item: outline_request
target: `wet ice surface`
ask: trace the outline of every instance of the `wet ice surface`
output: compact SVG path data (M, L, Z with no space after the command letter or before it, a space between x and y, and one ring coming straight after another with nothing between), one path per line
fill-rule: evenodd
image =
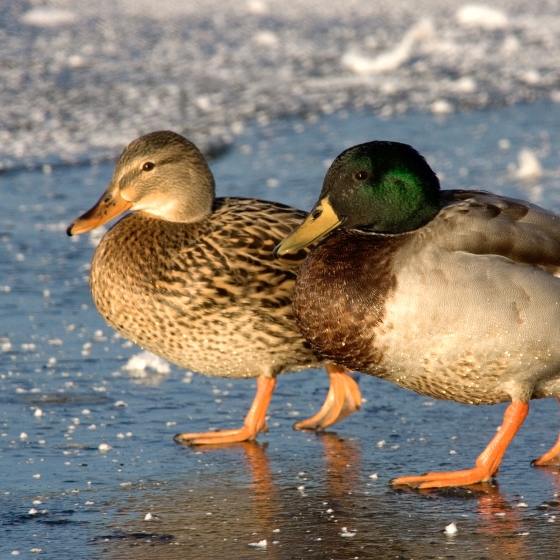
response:
M0 165L4 168L107 159L133 138L154 129L171 128L188 134L195 142L218 149L232 141L249 120L262 122L283 115L329 114L342 108L372 108L385 115L414 111L451 112L460 109L499 106L525 101L560 99L560 4L550 0L493 0L490 6L447 0L383 2L346 1L342 3L311 0L189 0L136 0L47 0L39 2L0 1Z
M257 443L210 449L190 449L173 443L175 432L239 427L254 396L255 381L212 379L167 366L116 335L95 312L86 278L97 235L65 236L66 225L95 202L111 176L113 164L3 174L0 179L3 197L0 215L0 556L32 557L35 548L50 558L102 557L111 558L252 558L265 554L274 558L518 558L552 558L558 542L558 469L532 469L528 463L551 446L558 435L558 406L554 400L533 401L528 419L506 453L496 487L421 493L391 490L386 484L394 476L470 467L502 421L504 405L473 407L428 399L365 375L359 384L366 400L362 410L323 435L293 432L290 425L314 413L325 398L328 382L323 370L281 376L269 410L269 433L260 435ZM438 117L418 114L384 120L367 113L340 113L319 119L287 119L247 129L224 156L212 162L220 195L258 196L309 209L317 197L327 166L344 147L375 138L410 142L426 155L447 188L482 188L531 200L560 211L560 112L556 104L546 103ZM520 165L534 172L532 180L516 180ZM532 154L532 164L518 160L522 151ZM445 530L453 522L458 532Z

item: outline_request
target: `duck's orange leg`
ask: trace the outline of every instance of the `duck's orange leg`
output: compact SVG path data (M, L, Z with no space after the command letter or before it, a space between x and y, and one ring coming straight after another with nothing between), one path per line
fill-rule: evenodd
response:
M276 379L260 376L257 380L257 393L249 411L245 419L243 427L238 429L218 431L217 432L185 433L175 435L174 440L178 443L185 443L191 445L222 444L240 442L255 439L260 431L267 432L265 421L266 414L276 383Z
M360 409L362 403L360 390L357 384L346 372L349 371L344 367L332 364L327 364L326 369L330 379L330 387L325 401L319 412L309 419L295 423L293 427L297 430L322 430L331 425L345 418Z
M534 466L559 465L560 461L560 436L555 445L546 453L531 463ZM558 400L560 404L560 396Z
M483 452L477 459L475 467L467 470L451 472L434 472L419 476L409 476L393 479L389 484L396 485L407 485L419 488L426 488L470 485L481 482L487 482L497 471L507 447L517 432L527 415L530 404L519 401L513 401L506 410L503 423L500 429Z

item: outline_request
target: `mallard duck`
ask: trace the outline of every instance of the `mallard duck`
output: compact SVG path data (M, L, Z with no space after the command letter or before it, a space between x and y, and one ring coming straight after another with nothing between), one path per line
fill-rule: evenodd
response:
M325 366L330 377L331 385L324 405L316 415L295 425L296 429L324 429L360 408L361 398L358 386L345 370L318 355L302 337L294 321L291 304L296 274L305 252L279 263L272 256L273 247L305 217L305 213L281 204L254 199L232 198L215 198L213 176L203 156L194 144L175 132L159 131L138 138L127 147L118 160L110 185L95 206L72 223L67 230L68 235L84 233L98 227L128 210L132 210L107 232L95 251L90 272L90 286L95 305L107 323L127 338L177 365L207 375L231 378L257 378L257 393L242 428L208 433L182 433L175 436L177 442L195 444L228 443L255 439L259 431L266 431L265 417L278 374Z
M303 223L274 250L282 257L323 239L306 259L299 272L293 303L297 325L315 350L335 363L375 376L430 397L475 405L509 402L502 425L473 468L456 472L437 472L393 479L392 484L425 488L465 485L488 481L497 471L505 450L526 417L530 399L560 397L560 279L554 275L560 272L560 217L528 202L477 191L441 190L438 179L425 160L414 148L401 143L375 141L352 147L338 156L326 174L319 200ZM543 466L560 458L560 438L551 450L533 463Z

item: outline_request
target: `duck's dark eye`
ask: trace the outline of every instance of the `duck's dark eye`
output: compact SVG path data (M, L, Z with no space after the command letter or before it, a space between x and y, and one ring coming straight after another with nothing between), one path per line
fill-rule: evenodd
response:
M150 171L154 169L155 168L155 164L152 162L145 162L142 168L143 171Z
M362 170L355 173L354 178L359 181L361 181L366 180L369 176L368 172L364 170Z

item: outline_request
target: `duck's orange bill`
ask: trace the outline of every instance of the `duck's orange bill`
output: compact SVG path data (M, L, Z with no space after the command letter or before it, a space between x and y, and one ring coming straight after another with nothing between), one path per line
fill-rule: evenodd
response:
M118 188L110 186L95 205L89 210L70 224L66 232L70 236L87 232L92 230L106 223L131 208L132 203L126 200L122 197Z

